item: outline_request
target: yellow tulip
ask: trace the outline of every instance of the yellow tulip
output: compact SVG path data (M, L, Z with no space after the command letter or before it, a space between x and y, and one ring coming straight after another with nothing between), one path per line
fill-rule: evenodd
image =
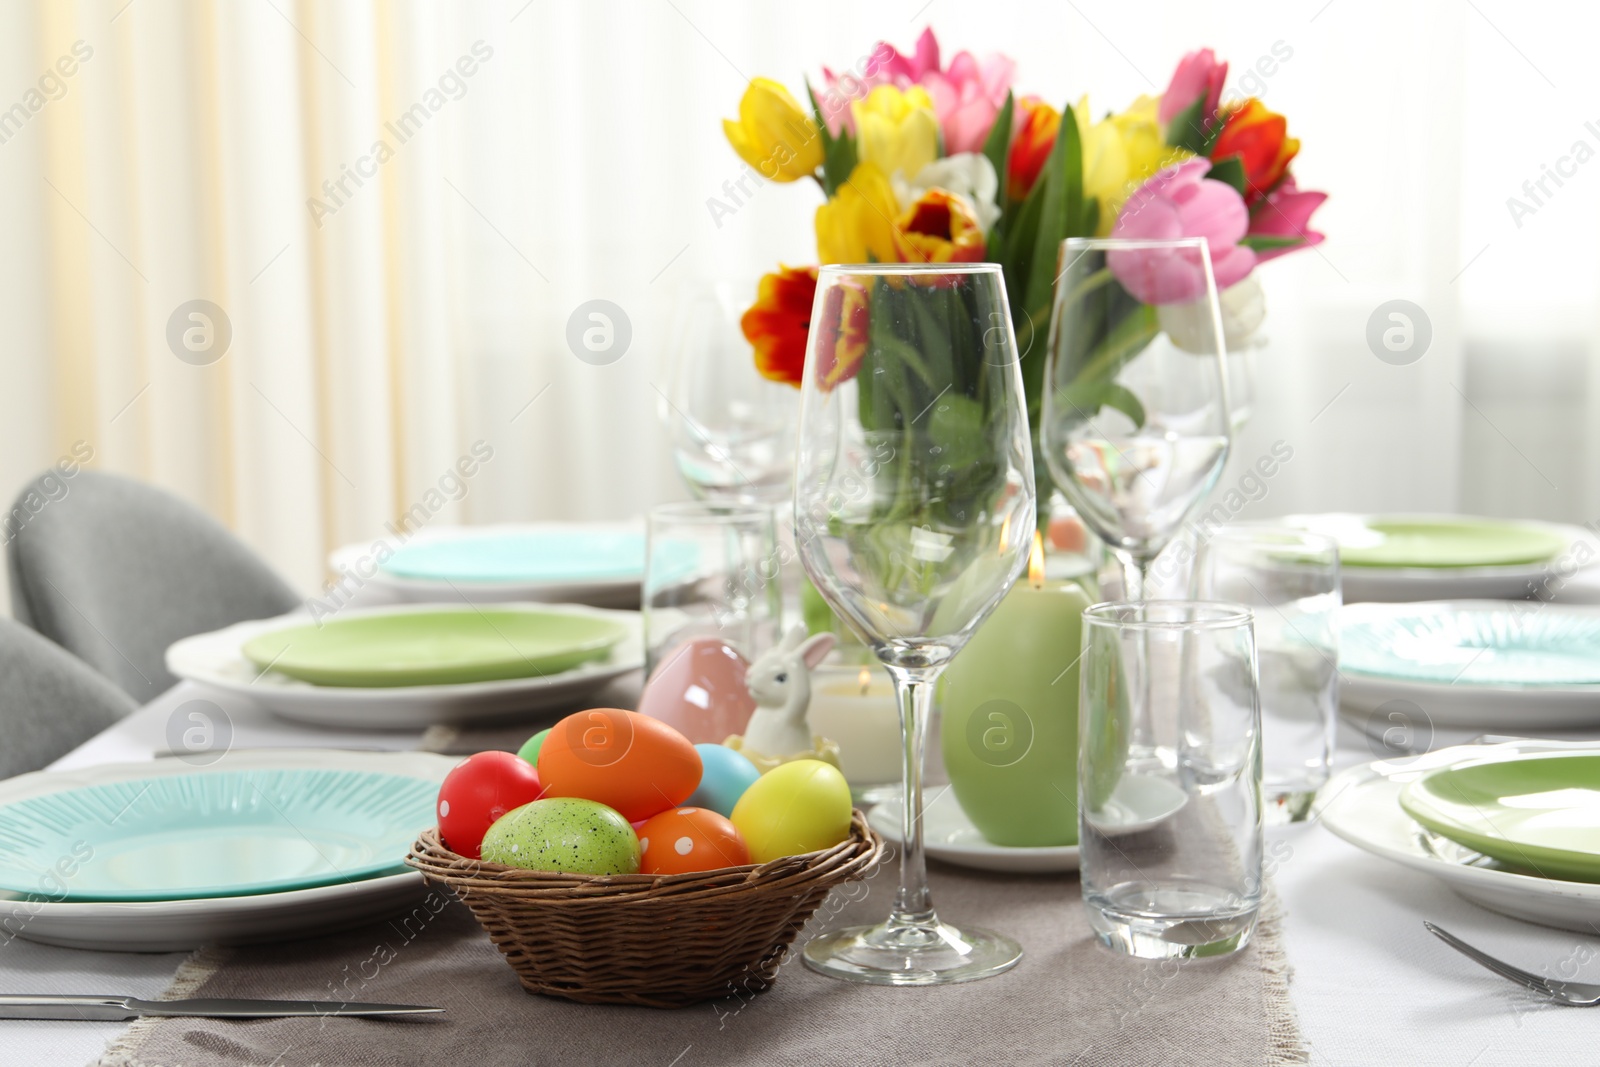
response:
M886 176L898 172L909 179L938 157L939 127L931 99L924 87L913 86L903 91L891 85L882 85L873 89L865 99L854 101L851 106L856 127L858 160L875 164Z
M1098 235L1108 235L1125 200L1148 178L1164 167L1188 158L1192 153L1165 144L1158 119L1159 102L1155 97L1141 96L1124 112L1106 117L1097 123L1091 123L1087 96L1073 108L1081 136L1084 165L1084 195L1095 197L1099 205Z
M848 180L838 187L833 198L816 209L815 224L819 262L825 264L897 261L895 217L899 214L897 199L888 178L878 166L863 161L856 166Z
M740 101L738 121L723 119L725 135L739 156L769 181L788 182L811 176L822 166L824 155L818 129L791 94L780 84L765 78L756 78L750 84Z

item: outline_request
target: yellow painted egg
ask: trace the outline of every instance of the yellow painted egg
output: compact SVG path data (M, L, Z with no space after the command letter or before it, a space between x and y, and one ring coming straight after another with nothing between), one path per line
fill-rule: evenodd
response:
M765 774L747 788L734 807L731 820L748 846L751 862L763 863L785 856L811 852L832 847L848 838L852 809L849 786L839 769L818 760L800 759L781 765Z

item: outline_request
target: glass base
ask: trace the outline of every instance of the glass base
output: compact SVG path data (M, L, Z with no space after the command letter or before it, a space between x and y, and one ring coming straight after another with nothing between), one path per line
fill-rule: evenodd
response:
M1294 791L1272 792L1264 789L1262 806L1263 822L1267 825L1283 825L1309 821L1312 816L1312 808L1317 796L1317 789L1312 789L1307 791Z
M1241 950L1248 944L1256 926L1258 905L1238 906L1237 896L1191 884L1180 886L1141 886L1136 890L1137 900L1130 900L1120 907L1114 899L1084 900L1090 924L1100 943L1131 956L1149 959L1177 959L1219 957Z
M850 927L824 934L806 944L802 957L806 968L831 977L864 984L911 986L952 984L982 979L1007 971L1019 962L1023 953L1018 943L1002 935L979 929L959 930L936 920L933 928L883 925Z

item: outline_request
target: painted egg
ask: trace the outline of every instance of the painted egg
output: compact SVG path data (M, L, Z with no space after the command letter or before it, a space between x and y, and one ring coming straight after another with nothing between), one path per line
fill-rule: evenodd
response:
M741 753L720 744L701 743L694 746L701 758L703 770L700 784L687 800L685 804L711 810L725 817L731 816L734 807L742 795L761 775L753 763Z
M470 858L480 858L479 848L487 830L506 813L541 797L543 790L540 777L533 766L509 752L487 751L469 757L450 771L441 785L437 802L438 825L443 843L454 852Z
M706 871L748 864L750 859L747 847L733 824L720 814L703 808L686 806L667 810L650 818L637 830L641 854L640 872L647 874L664 875Z
M731 819L748 847L752 862L765 863L783 856L801 854L833 847L848 838L853 806L848 785L839 769L817 760L803 759L785 763L763 775L747 789L734 808Z
M601 875L638 873L640 865L640 844L631 826L614 810L602 804L577 798L549 798L526 804L506 814L492 825L482 841L482 860L535 870Z
M682 643L661 659L642 691L638 707L639 712L662 721L685 735L692 742L719 742L734 734L743 734L756 705L745 684L748 663L740 653L724 641L711 637L698 637Z
M701 782L701 756L684 736L658 720L629 711L617 709L594 709L569 715L554 726L540 749L537 766L548 797L579 797L609 805L630 821L647 818L668 808L682 805Z
M532 765L536 765L539 753L546 738L550 732L550 727L533 734L520 748L515 755Z

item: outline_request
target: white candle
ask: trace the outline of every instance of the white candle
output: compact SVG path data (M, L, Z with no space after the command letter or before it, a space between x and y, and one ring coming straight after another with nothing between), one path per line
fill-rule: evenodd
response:
M841 768L851 788L859 790L901 781L901 731L893 684L883 667L849 666L822 666L812 672L808 717L811 732L838 743Z

